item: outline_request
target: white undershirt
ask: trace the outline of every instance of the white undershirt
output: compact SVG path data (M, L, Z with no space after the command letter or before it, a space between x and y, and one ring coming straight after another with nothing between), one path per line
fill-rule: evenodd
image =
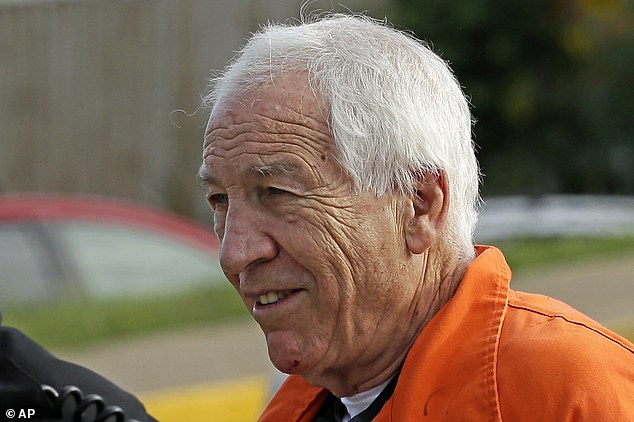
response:
M391 378L383 383L367 391L348 397L343 397L340 399L347 409L347 414L343 417L343 422L349 422L354 417L362 412L370 406L371 404L379 395L391 380Z

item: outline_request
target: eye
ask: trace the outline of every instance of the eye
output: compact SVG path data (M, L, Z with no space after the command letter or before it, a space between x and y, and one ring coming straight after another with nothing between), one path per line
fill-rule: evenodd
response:
M291 193L287 191L279 188L273 187L268 187L267 189L267 193L271 195L281 195L288 194Z
M211 208L214 210L219 206L222 205L226 205L228 202L228 195L223 193L224 194L210 194L207 198L207 200Z
M266 203L270 203L271 205L285 203L290 200L297 196L293 193L284 189L272 186L262 186L259 190L258 196L260 197L260 200Z

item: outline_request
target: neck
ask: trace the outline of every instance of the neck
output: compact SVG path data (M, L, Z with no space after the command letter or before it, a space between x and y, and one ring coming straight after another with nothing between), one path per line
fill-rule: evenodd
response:
M465 270L458 268L454 262L448 262L445 256L429 249L422 257L418 271L418 282L407 307L403 308L403 318L392 319L396 324L389 325L382 321L374 330L372 338L387 338L388 342L374 342L368 344L367 353L354 362L349 362L342 371L341 368L322 373L318 380L308 380L315 385L321 385L338 397L348 397L368 390L383 383L397 373L405 361L407 355L421 332L434 316L453 296L459 285ZM386 313L396 311L389 308Z

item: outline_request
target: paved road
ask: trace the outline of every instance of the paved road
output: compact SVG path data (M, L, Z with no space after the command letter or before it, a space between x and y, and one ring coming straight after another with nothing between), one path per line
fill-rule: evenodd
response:
M268 360L263 336L255 323L250 320L243 320L217 327L194 328L151 335L58 354L62 357L91 368L131 391L138 393L167 388L260 375L272 376L274 369ZM513 285L515 289L543 293L564 300L610 327L617 329L634 324L634 253L623 256L602 260L595 260L522 272L515 275Z
M264 337L256 323L249 318L214 327L191 328L174 331L167 331L142 337L116 341L103 345L97 345L68 352L56 352L59 357L88 367L103 375L124 388L136 393L151 391L172 387L206 383L256 375L266 375L273 374L275 370L268 360Z

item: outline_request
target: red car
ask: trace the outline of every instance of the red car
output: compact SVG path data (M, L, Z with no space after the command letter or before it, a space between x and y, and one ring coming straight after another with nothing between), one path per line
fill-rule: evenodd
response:
M8 195L0 195L0 305L49 301L76 296L109 297L171 293L211 282L221 282L222 274L218 264L218 242L210 227L206 227L169 212L153 208L100 197L61 195Z

